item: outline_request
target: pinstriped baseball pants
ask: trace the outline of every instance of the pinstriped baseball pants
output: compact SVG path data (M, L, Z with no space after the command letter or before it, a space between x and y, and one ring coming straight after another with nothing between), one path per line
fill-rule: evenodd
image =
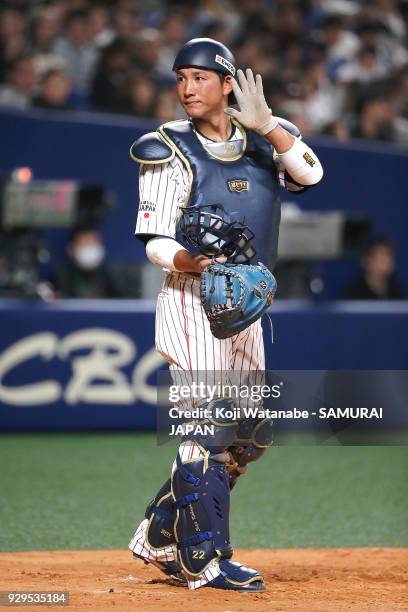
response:
M206 384L213 385L221 377L227 376L227 372L233 372L234 381L243 384L248 372L252 373L251 381L255 372L262 376L265 369L265 357L261 321L258 320L245 330L232 337L220 340L212 335L209 322L200 301L200 278L181 273L167 273L157 302L155 343L157 349L168 363L174 383L177 384L181 379L198 382L205 378Z

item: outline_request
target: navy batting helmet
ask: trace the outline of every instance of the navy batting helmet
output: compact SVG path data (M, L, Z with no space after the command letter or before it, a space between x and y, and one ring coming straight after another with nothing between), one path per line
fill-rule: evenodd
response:
M183 67L191 66L204 68L216 71L226 75L235 76L236 70L236 64L234 56L226 46L215 40L210 38L196 38L190 40L181 48L176 57L173 66L173 71Z

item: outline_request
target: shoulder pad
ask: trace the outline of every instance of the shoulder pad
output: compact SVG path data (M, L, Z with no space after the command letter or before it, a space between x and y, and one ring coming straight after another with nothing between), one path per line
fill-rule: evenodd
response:
M130 151L131 158L137 163L150 164L162 163L170 161L175 155L175 151L167 144L162 140L157 132L153 132L144 135L132 144Z
M179 134L183 134L188 133L192 131L191 124L190 120L180 119L179 120L175 120L167 122L163 124L159 127L159 131L164 131L169 130L175 132Z
M296 125L289 121L285 119L280 117L276 117L280 126L285 129L291 134L297 138L302 139L302 136L299 129L298 129Z
M172 120L164 123L159 126L159 130L161 128L168 128L177 129L177 128L182 131L186 129L187 128L191 128L191 121L188 119L175 119L177 120Z

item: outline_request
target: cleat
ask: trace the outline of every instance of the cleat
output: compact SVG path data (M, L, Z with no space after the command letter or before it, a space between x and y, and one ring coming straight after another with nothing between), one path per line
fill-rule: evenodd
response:
M266 587L262 577L256 570L246 567L238 563L224 559L219 562L219 567L221 572L216 578L204 585L206 587L226 590L230 590L252 592L257 592L264 591Z

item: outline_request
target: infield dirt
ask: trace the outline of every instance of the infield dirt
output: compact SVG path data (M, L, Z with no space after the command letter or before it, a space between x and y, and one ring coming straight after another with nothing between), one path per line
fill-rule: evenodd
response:
M234 555L234 559L262 571L268 588L262 593L238 593L207 589L191 592L166 580L157 569L140 561L133 561L129 551L123 550L25 552L0 552L0 590L38 591L65 590L70 592L70 602L68 607L35 606L35 610L65 609L78 610L157 611L188 612L192 610L214 612L290 611L294 610L311 611L383 611L408 610L408 548L358 548L352 549L333 549L239 550Z

